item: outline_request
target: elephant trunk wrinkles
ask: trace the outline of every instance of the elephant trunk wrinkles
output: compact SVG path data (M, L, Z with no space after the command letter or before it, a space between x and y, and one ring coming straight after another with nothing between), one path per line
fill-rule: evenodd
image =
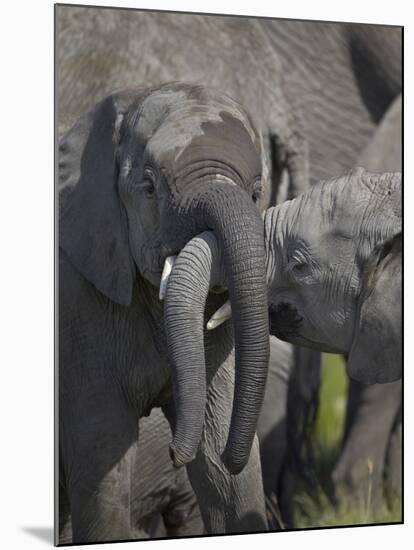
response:
M264 394L269 356L268 314L263 225L259 212L246 193L238 187L220 183L210 184L207 191L187 203L186 214L200 220L202 228L214 230L222 254L233 315L236 365L233 408L229 434L223 457L224 464L231 473L239 473L247 463ZM203 317L205 301L211 281L206 282L210 275L204 264L204 283L200 279L202 270L196 269L193 274L195 292L188 287L186 296L180 295L180 300L192 301L185 314L173 315L170 309L170 302L176 279L176 265L171 276L167 291L166 310L166 330L170 350L175 351L171 356L176 384L180 386L177 417L176 434L172 451L178 461L184 462L190 460L195 455L200 438L204 419L206 394L205 381L203 331ZM176 330L171 323L181 325ZM184 339L189 342L190 347L184 345Z
M172 367L172 377L176 411L176 424L170 450L171 457L177 466L190 462L195 456L202 432L206 402L206 374L205 355L203 343L204 328L203 324L205 304L210 288L216 284L224 282L225 275L220 273L221 259L216 238L211 231L206 231L191 240L183 249L176 260L173 271L169 279L164 307L165 325L169 356Z

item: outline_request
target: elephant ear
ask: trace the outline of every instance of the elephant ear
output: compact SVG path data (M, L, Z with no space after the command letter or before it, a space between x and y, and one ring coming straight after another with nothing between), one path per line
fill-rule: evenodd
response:
M281 120L271 119L271 128L270 132L272 163L272 169L270 206L275 206L280 203L294 198L309 189L310 183L309 158L309 151L305 128L304 119L299 109L294 109L287 104Z
M122 305L130 305L135 269L129 247L126 219L118 196L117 183L116 149L120 125L130 105L139 99L139 91L128 91L107 97L91 111L80 118L68 133L62 138L59 148L59 244L75 267L101 292L115 302Z
M402 234L399 233L377 250L376 250L368 262L364 274L363 287L358 306L358 319L351 348L348 359L348 375L359 382L368 384L392 382L402 377L402 346L401 327L402 323L401 286L401 260Z

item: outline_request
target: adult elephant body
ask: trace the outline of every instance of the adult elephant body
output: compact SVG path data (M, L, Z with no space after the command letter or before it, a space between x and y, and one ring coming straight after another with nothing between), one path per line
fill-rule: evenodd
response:
M402 30L395 27L232 17L130 11L90 9L60 6L58 10L59 111L63 126L65 116L78 115L89 108L106 93L131 85L154 84L175 80L207 83L227 93L246 107L261 131L264 147L264 173L267 183L262 201L263 206L273 205L306 190L309 182L337 175L353 168L390 103L401 91ZM282 177L285 167L290 178Z
M264 188L260 203L263 207L305 190L308 183L307 145L304 137L301 114L298 108L293 109L290 101L291 91L284 86L282 65L265 32L257 20L244 18L116 10L59 6L57 11L59 82L59 112L61 127L65 126L65 117L77 116L89 108L104 95L116 90L133 86L156 85L175 80L209 85L225 93L243 105L251 115L263 141L263 174ZM281 177L287 171L289 178Z
M379 511L388 504L395 508L395 499L402 496L402 426L401 381L384 384L364 385L350 379L348 394L347 410L342 449L332 474L335 498L339 505L344 500L359 505L366 503L369 495L372 510Z
M261 191L260 138L243 108L223 94L198 86L169 84L159 87L126 91L107 97L79 120L61 141L59 153L60 262L59 269L59 439L62 468L71 508L74 542L131 538L131 497L134 445L138 438L138 419L156 406L162 406L173 428L172 457L176 464L188 464L189 477L196 491L207 532L262 531L266 526L258 449L254 436L265 384L269 349L263 225L256 203ZM217 331L204 334L204 309L210 315L229 295L235 312L233 327L228 323ZM164 261L178 255L163 302L158 298L164 291L165 279L161 279ZM198 243L199 250L183 253L187 241Z
M285 86L289 91L290 102L302 111L306 137L309 147L309 169L312 182L336 176L353 168L357 163L363 150L368 144L387 109L402 90L402 29L397 27L335 23L262 19L261 23L269 38L281 64Z

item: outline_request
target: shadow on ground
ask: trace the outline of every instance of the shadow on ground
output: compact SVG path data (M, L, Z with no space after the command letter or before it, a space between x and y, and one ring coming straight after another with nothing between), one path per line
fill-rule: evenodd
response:
M48 544L53 545L54 540L54 536L53 527L22 527L22 531L36 538L48 543Z

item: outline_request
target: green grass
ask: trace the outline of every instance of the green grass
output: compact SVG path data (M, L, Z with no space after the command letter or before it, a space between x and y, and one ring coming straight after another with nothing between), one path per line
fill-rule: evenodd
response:
M315 445L327 451L335 451L340 444L341 436L343 429L345 416L348 381L345 371L345 364L343 358L337 355L331 355L324 354L321 373L320 401L314 436Z
M295 496L295 520L298 528L348 525L397 522L401 521L401 499L396 499L380 510L373 510L370 501L369 488L366 497L359 503L352 503L343 502L340 507L333 507L333 489L330 476L339 453L346 411L347 380L344 361L340 356L332 355L325 355L322 366L321 379L320 403L313 436L319 490L312 497L306 490L299 490Z

